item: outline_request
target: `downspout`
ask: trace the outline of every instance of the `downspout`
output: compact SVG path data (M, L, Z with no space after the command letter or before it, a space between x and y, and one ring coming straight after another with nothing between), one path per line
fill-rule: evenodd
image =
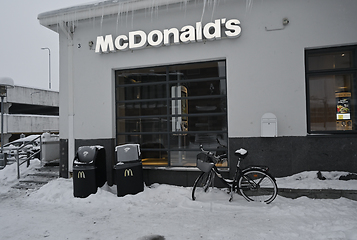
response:
M68 170L71 174L73 171L73 167L72 162L74 158L75 154L75 150L74 129L74 100L73 69L73 48L74 44L73 41L74 25L67 22L60 22L59 25L62 32L66 35L67 41L67 68L68 90Z

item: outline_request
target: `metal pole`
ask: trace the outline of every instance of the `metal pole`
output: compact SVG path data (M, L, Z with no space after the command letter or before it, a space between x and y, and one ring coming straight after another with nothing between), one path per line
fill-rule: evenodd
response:
M19 152L17 148L16 152L16 156L17 168L17 179L20 179L20 167L19 156Z
M4 129L3 130L4 126L2 125L4 125L3 120L4 109L4 105L3 100L4 102L4 96L1 96L1 153L3 154L4 137L3 131Z
M51 52L50 48L46 48L48 47L44 48L40 48L43 50L48 50L49 52L49 89L51 89Z
M14 81L10 78L6 77L2 77L1 79L0 77L0 88L1 106L1 155L3 162L4 166L2 167L5 167L7 163L7 160L6 155L3 150L4 150L3 146L4 146L4 106L4 97L8 96L7 95L7 87L14 87Z
M1 157L0 162L1 160L0 169L5 168L5 167L7 164L7 157L5 153L4 152L3 145L4 147L4 102L3 104L4 99L4 95L2 95L1 98Z

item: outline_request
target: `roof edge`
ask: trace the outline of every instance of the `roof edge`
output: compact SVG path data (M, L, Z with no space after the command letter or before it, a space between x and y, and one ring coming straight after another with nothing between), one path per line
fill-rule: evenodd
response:
M69 22L111 15L117 15L121 13L126 13L144 9L154 9L161 6L166 6L174 4L182 3L186 4L191 0L108 0L106 1L98 2L89 4L85 4L42 13L38 14L38 19L41 25L48 27L58 24L62 22Z

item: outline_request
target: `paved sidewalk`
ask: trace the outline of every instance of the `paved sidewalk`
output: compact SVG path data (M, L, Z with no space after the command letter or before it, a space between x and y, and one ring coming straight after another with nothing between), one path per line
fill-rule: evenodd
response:
M357 190L351 190L329 189L295 189L283 188L279 188L278 195L285 197L294 199L300 197L305 196L309 198L316 199L337 199L342 197L357 201Z
M304 196L314 199L337 199L341 197L357 201L357 174L348 172L336 171L306 171L295 174L291 176L276 178L279 191L279 195L293 199Z

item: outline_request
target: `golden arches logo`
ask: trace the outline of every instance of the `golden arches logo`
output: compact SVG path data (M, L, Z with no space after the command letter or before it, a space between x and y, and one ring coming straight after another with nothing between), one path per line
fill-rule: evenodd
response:
M78 178L85 178L85 174L84 171L79 171L77 175Z
M131 169L126 169L124 172L124 177L131 176L133 176L133 173Z

